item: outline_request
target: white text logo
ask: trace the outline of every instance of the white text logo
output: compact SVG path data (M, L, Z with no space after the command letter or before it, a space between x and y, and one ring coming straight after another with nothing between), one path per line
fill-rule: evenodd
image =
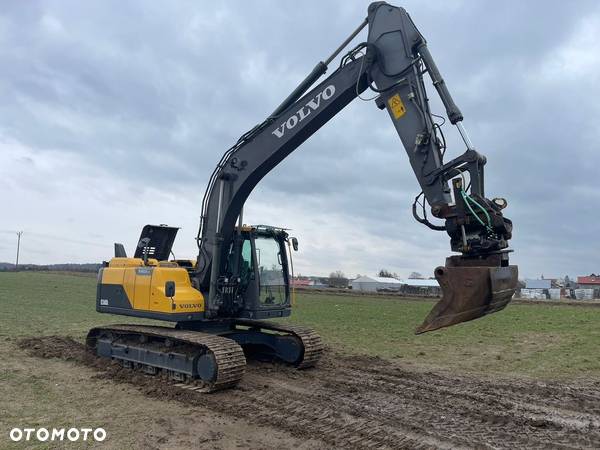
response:
M274 130L272 132L276 137L280 138L284 136L286 129L289 130L293 129L296 125L302 121L314 111L320 107L322 100L329 100L335 93L335 85L328 85L305 105Z
M67 440L72 442L93 440L99 442L106 440L107 434L103 428L67 428L69 429L61 428L36 428L13 428L9 434L10 439L15 442L35 440L42 442L51 441L60 441Z

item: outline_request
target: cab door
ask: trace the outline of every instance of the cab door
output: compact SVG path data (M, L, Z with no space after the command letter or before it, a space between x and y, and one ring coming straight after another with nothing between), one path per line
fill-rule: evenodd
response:
M262 309L279 308L289 305L289 285L287 265L287 256L283 242L272 236L257 235L253 241L255 250L256 265L255 266L256 278L258 282L257 290L258 297L257 306Z

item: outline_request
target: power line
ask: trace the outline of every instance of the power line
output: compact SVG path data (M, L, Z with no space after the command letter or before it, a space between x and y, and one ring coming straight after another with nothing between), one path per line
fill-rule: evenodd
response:
M17 245L16 259L15 270L18 270L19 259L20 243L21 237L23 233L23 231L17 231L16 233L18 238Z
M47 234L46 233L32 232L28 231L28 233L38 237L76 244L87 245L101 247L106 247L105 243L87 241L85 240L74 239Z
M49 234L36 232L32 231L28 231L28 235L35 237L54 240L76 244L87 245L101 247L105 248L107 245L98 241L95 242L84 240L67 238ZM15 230L0 230L0 233L5 233L10 234L15 233ZM23 233L23 231L20 232Z

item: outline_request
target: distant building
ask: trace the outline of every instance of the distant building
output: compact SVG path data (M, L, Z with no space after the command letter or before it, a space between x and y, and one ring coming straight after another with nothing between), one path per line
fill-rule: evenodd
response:
M525 279L525 288L520 289L520 297L527 299L547 299L551 298L550 291L552 287L552 280L543 278L541 279ZM560 298L560 292L559 295Z
M597 290L588 288L584 288L582 289L575 289L573 290L574 294L574 297L578 300L590 300L596 297L597 297Z
M528 289L550 289L552 286L552 280L548 279L529 279L525 280L526 287L524 288Z
M549 289L535 289L521 288L519 297L525 299L538 299L545 300L550 298Z
M295 277L292 281L292 285L295 287L308 287L313 285L314 283L315 282L308 278L304 278L300 279Z
M575 289L575 295L577 299L583 299L600 298L600 275L592 274L588 276L578 276L577 279L578 289Z
M403 279L399 280L403 285L401 292L406 295L425 296L441 296L441 289L437 280L435 279L410 279Z
M318 289L325 288L329 287L329 285L323 282L323 279L316 277L303 277L301 278L293 278L291 283L293 287L298 288L314 288Z
M343 289L347 289L349 285L349 279L345 277L341 277L337 276L333 277L330 276L327 280L327 286L333 288Z
M350 282L353 291L366 292L389 292L400 293L405 295L426 296L439 296L441 292L438 282L434 279L405 279L401 280L393 278L372 276L362 276Z
M410 286L419 287L439 287L439 282L435 279L400 279L399 281L403 284Z
M600 289L600 275L592 274L588 276L577 276L577 283L581 289Z
M393 278L370 276L362 276L358 278L350 281L350 285L353 291L372 292L376 292L382 289L393 289L395 288L399 290L403 284L400 280ZM421 280L415 280L418 281L423 281Z

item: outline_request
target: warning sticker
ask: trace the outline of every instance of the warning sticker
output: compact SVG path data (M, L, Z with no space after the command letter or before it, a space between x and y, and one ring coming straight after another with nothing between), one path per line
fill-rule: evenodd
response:
M388 104L391 111L395 119L398 119L405 115L406 111L405 106L400 97L399 94L396 94L388 99Z

